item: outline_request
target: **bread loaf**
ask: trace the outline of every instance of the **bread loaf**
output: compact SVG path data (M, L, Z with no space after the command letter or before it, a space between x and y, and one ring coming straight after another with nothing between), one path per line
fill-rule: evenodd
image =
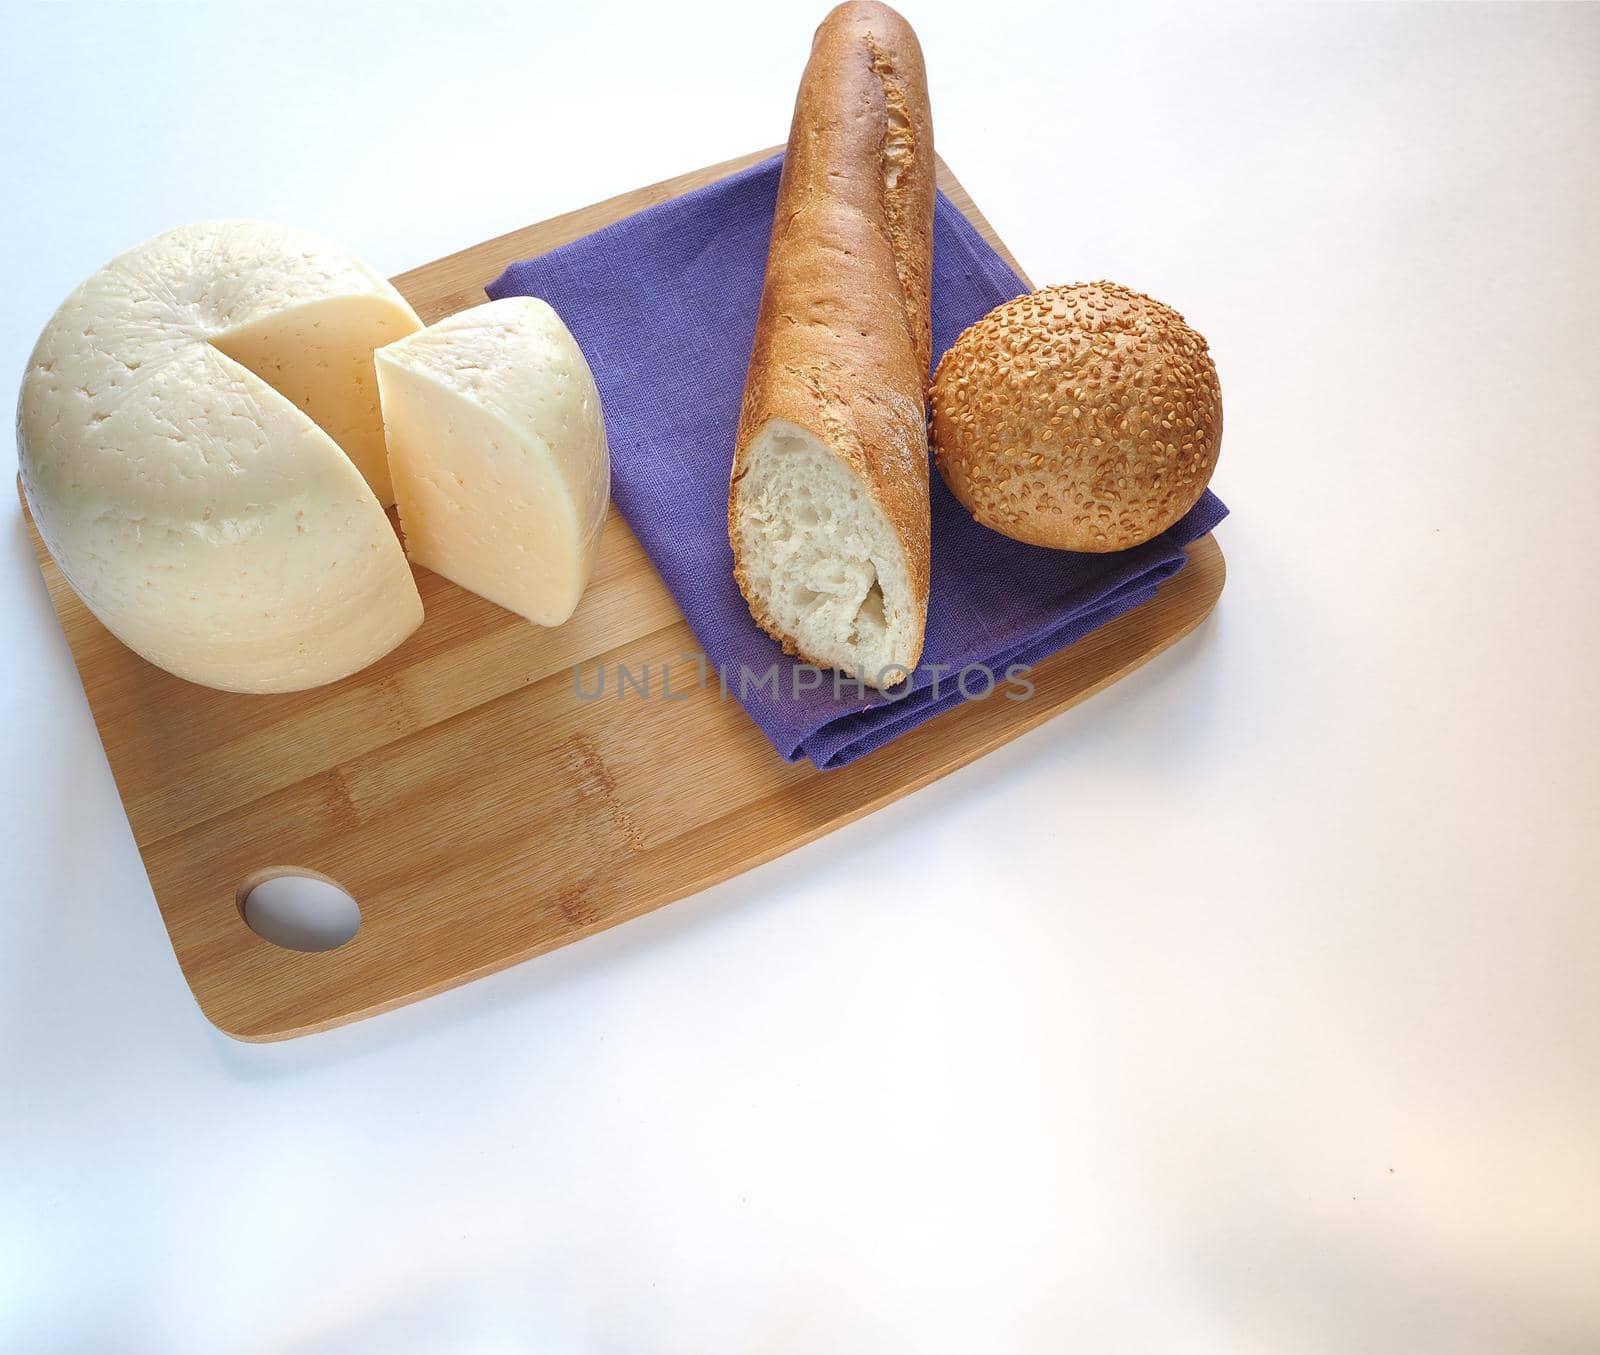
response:
M1142 543L1169 529L1199 501L1217 464L1222 428L1221 388L1206 342L1174 309L1113 282L1047 288L1005 303L964 331L941 360L932 388L932 431L937 467L955 497L985 526L1028 544L1082 552L1120 551Z
M921 653L929 587L929 509L925 402L931 343L930 303L934 168L931 126L921 51L909 25L886 5L856 0L834 8L818 29L799 91L779 187L765 280L740 418L730 487L729 522L735 577L757 622L792 654L881 688L896 685L914 667Z

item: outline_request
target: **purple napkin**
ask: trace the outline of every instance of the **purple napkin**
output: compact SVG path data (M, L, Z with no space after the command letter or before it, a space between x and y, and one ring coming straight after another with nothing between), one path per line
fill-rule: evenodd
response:
M804 671L755 625L733 579L725 513L733 443L765 265L782 157L774 157L709 186L637 214L532 260L513 264L486 289L490 296L533 295L548 301L568 324L593 368L603 402L612 462L612 498L662 576L712 664L783 758L840 768L964 700L1021 698L1026 676L1018 673L1151 597L1157 584L1182 568L1185 546L1210 531L1228 511L1211 493L1160 539L1109 556L1060 552L1020 544L975 524L932 471L932 582L924 651L917 672L890 697ZM933 352L940 355L967 325L1027 288L943 194L938 195L934 229Z

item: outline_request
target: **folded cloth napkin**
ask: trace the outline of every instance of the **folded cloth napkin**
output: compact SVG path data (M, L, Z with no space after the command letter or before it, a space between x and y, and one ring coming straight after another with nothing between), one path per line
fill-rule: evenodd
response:
M1134 549L1099 556L1025 546L975 524L932 470L932 581L923 657L915 674L888 696L801 667L756 626L734 581L727 531L727 496L735 433L763 278L782 156L612 224L540 257L512 265L486 289L492 298L523 294L546 299L568 324L594 370L602 400L612 461L612 498L668 586L728 693L740 701L783 758L839 768L967 699L1021 697L1025 678L1012 676L1151 597L1157 584L1182 568L1185 545L1208 533L1228 511L1211 493L1165 535ZM933 273L933 352L942 354L966 326L1028 288L942 193L935 214Z

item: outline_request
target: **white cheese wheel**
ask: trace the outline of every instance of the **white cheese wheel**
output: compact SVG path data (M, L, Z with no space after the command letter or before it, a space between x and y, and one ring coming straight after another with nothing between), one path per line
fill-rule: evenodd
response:
M297 690L344 677L388 652L420 623L422 603L380 498L390 494L372 350L421 327L413 311L385 280L333 244L288 227L227 220L182 228L144 242L95 273L64 302L38 339L24 378L18 410L19 457L25 493L44 543L84 603L121 640L156 665L198 683L247 693Z
M537 624L557 625L571 616L592 572L609 500L609 459L599 393L582 351L555 311L541 299L507 298L466 310L384 348L376 356L391 469L407 552L413 560Z

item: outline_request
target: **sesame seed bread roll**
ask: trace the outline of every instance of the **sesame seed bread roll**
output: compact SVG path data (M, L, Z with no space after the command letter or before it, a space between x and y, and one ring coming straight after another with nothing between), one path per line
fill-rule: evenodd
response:
M929 506L925 402L931 340L930 304L934 171L931 125L921 50L909 25L886 5L858 1L837 6L819 27L801 83L779 187L767 268L738 430L729 496L729 531L737 581L757 622L792 654L884 689L902 681L921 654L929 588Z
M1082 552L1116 552L1146 542L1174 525L1200 500L1217 465L1222 429L1221 389L1206 341L1172 308L1119 284L1100 282L1047 288L1005 303L964 331L941 360L933 382L931 424L937 469L954 495L978 522L1005 535L1035 545Z

